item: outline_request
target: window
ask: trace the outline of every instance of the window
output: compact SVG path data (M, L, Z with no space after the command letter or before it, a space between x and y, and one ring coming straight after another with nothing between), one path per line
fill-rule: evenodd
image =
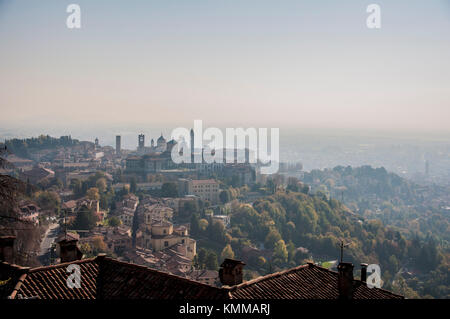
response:
M164 244L165 247L168 247L169 244L168 241L165 241Z

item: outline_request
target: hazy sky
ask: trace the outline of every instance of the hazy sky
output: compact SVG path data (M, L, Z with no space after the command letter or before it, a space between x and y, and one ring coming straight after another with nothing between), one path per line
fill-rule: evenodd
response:
M0 127L74 127L123 125L192 125L194 119L202 119L207 126L324 127L387 129L450 130L450 0L341 1L231 0L164 0L156 1L44 0L36 1L0 0ZM378 31L366 27L366 6L374 2L381 6L382 27ZM74 2L81 6L81 29L67 29L66 24L66 6Z

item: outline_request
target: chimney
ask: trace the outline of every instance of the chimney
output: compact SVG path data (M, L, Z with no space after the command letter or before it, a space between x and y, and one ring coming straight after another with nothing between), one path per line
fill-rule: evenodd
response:
M12 264L14 263L14 242L16 237L14 236L0 236L0 261L4 261L9 263Z
M343 299L345 300L352 299L353 297L353 264L351 263L347 263L341 262L338 266L338 281L339 299Z
M78 247L77 245L79 237L78 235L70 233L67 233L62 239L58 241L58 243L60 250L60 255L61 263L68 262L70 262L82 259L82 253Z
M241 261L226 258L220 267L219 274L220 281L222 285L233 286L242 283L243 279L243 268L246 264Z
M367 279L367 270L368 264L366 263L361 263L361 281L365 283Z

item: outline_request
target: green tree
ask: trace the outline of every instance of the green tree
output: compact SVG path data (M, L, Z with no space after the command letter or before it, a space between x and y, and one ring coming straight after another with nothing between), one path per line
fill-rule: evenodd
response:
M116 216L112 216L112 217L108 219L108 225L112 227L116 227L121 225L122 221Z
M188 218L190 216L194 213L197 213L198 211L199 210L197 201L193 200L188 200L190 201L185 201L183 204L182 209L180 209L180 217L184 218Z
M207 232L210 239L219 243L225 243L225 229L224 225L220 222L216 221L217 222L210 222L208 226Z
M221 253L221 259L222 261L228 258L233 260L235 255L230 244L227 244L224 248Z
M207 250L204 248L200 248L197 254L198 258L198 261L199 267L203 269L205 266L207 254Z
M206 256L206 258L205 265L207 269L212 270L216 270L219 268L218 263L217 256L215 252L211 251L209 251Z
M270 194L274 194L276 190L277 185L276 185L272 179L269 179L266 184L266 186Z
M230 201L231 197L229 190L222 190L219 195L219 197L222 203L224 204Z
M192 214L190 222L190 233L195 236L199 235L200 233L199 216L198 214Z
M177 184L176 184L172 182L167 182L162 185L161 192L161 196L164 197L169 197L173 198L178 197L178 189Z
M86 191L86 196L91 200L99 200L100 198L100 196L98 188L94 187L91 188Z
M209 222L205 219L200 219L199 222L199 227L200 231L204 232L208 228Z
M277 229L273 228L272 228L267 235L265 239L265 245L267 249L273 249L278 241L282 239L281 235L280 234Z
M50 191L42 191L35 194L35 198L40 208L44 210L48 210L57 213L59 212L60 205L61 201L60 197L56 192Z
M280 240L275 244L274 251L274 259L279 259L281 262L286 263L288 259L288 253L287 248L285 244L284 240Z
M102 193L106 192L107 188L107 183L106 178L102 177L96 181L96 188L100 191L98 192Z
M104 241L102 236L97 236L93 238L91 246L93 255L97 255L100 253L106 253L107 251L107 247Z
M295 246L292 241L291 242L290 240L286 246L288 254L288 259L289 261L293 261L295 256L295 252L296 250Z
M90 230L95 227L97 218L96 217L94 213L85 206L83 206L78 212L76 218L73 223L72 228L76 230Z
M263 268L266 264L266 259L262 256L258 256L257 261L257 265L259 268Z

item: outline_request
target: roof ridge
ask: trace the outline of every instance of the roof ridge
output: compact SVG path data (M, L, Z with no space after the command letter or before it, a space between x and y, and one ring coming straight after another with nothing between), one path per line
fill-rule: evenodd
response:
M26 267L4 261L1 261L0 264L1 265L5 266L10 267L13 269L23 271L29 271L30 269L30 267Z
M310 264L308 263L291 268L280 271L263 276L258 277L249 281L244 282L240 284L230 287L230 290L234 290L254 284L258 282L259 282L284 275L284 274L296 271L300 269L306 268L310 266Z
M313 266L322 270L324 270L334 274L338 275L338 272L329 269L312 263L307 263L309 264L312 266ZM390 294L396 296L401 296L403 295L396 294L388 290L382 288L374 287L372 288L374 288ZM353 278L353 282L359 284L363 286L367 283L365 281L364 283L361 279L357 279Z
M78 260L62 263L51 265L43 266L32 268L28 271L31 273L37 272L50 269L62 268L71 264L82 264L90 262L94 262L96 261L96 257L93 257L89 258Z
M117 263L125 265L144 270L149 270L152 272L160 274L165 276L168 277L176 278L183 281L196 284L196 285L203 286L213 289L217 290L229 290L229 288L225 288L221 287L222 288L212 286L199 282L188 279L168 272L164 272L144 265L141 265L123 261L117 260L113 258L109 257L103 257L105 258L101 261L105 261Z

